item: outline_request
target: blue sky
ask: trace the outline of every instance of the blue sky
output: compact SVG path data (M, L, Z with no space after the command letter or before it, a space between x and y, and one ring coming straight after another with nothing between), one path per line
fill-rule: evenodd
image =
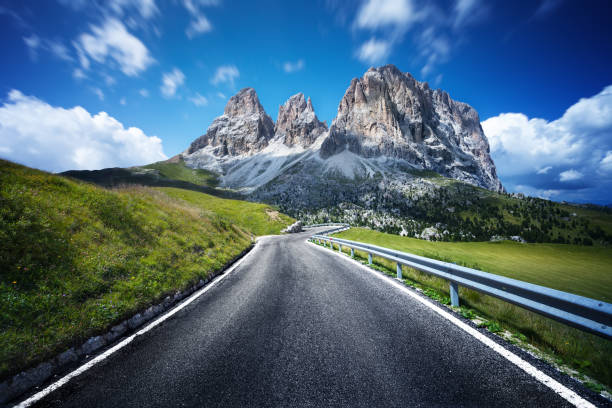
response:
M280 104L299 91L311 97L318 116L330 124L351 78L361 76L369 67L391 63L436 87L446 89L454 99L469 103L480 113L503 184L511 191L520 191L557 200L586 201L606 204L612 202L612 87L612 23L612 8L608 1L531 0L525 1L439 0L290 1L156 0L50 0L44 1L0 0L0 26L2 61L0 65L0 156L50 171L140 164L181 153L222 111L228 97L244 86L255 87L267 112L275 119Z

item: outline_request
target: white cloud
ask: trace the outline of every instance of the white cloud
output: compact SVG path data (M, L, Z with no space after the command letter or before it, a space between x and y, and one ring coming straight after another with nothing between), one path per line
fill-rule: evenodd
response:
M605 156L600 162L600 171L604 172L604 173L608 172L612 172L612 151L608 151Z
M232 65L224 65L226 66L221 66L217 68L215 74L211 80L211 84L218 85L222 83L228 83L232 87L234 87L236 78L239 78L240 74L236 66Z
M191 16L191 21L185 32L190 39L200 34L211 31L213 26L201 10L202 6L212 6L218 3L216 0L183 0L182 3Z
M89 58L99 63L105 63L109 61L118 65L119 69L125 74L129 76L135 76L146 69L155 61L151 56L146 46L136 37L129 33L123 24L118 20L114 18L107 18L102 26L91 26L91 33L82 33L74 44L82 66L85 70L89 68Z
M149 96L149 92L148 90L143 88L139 90L139 93L142 97L147 98Z
M164 73L162 79L162 84L160 89L164 97L169 98L173 97L176 93L177 89L184 84L185 79L185 75L178 68L174 68L171 72Z
M401 28L401 30L407 30L412 23L421 19L423 15L417 12L412 0L368 0L362 5L357 14L355 25L359 28L376 29L387 26L395 26Z
M204 106L206 106L208 103L208 99L200 94L198 93L197 92L195 96L190 98L190 100L194 105L199 107Z
M300 59L298 61L294 62L288 61L283 64L283 70L287 73L291 73L299 71L303 69L305 65L304 60Z
M41 38L35 34L31 34L30 36L22 38L28 49L30 56L33 60L37 59L39 51L47 51L57 58L66 61L72 61L74 60L66 46L58 40L50 40Z
M536 173L539 174L548 174L549 172L552 168L552 166L548 166L538 169Z
M221 92L217 92L217 96L222 99L226 99L227 98L226 95Z
M564 171L559 174L559 180L562 182L573 181L582 179L584 176L582 173L573 169L569 169L571 170Z
M486 14L486 7L481 2L481 0L456 0L454 6L453 24L452 22L454 28L459 28L479 20L483 16Z
M131 8L135 8L145 20L155 16L159 11L156 5L155 0L110 0L108 4L110 8L118 14L123 16L124 9Z
M574 189L593 185L588 194L599 194L597 188L611 181L611 173L605 170L612 164L612 102L612 85L605 88L598 94L588 98L583 98L568 108L562 117L552 121L536 118L529 118L521 113L504 113L481 122L483 129L490 143L491 153L502 181L513 180L518 185L540 183L539 188ZM552 169L559 169L559 173L553 174Z
M100 101L103 101L104 99L104 95L103 91L99 88L92 88L92 92L98 97Z
M78 80L85 79L87 76L82 69L78 68L75 68L73 72L73 77Z
M391 49L391 44L387 41L383 40L379 40L375 38L371 38L371 39L364 43L362 45L357 52L357 56L359 60L365 63L370 64L374 64L382 62L387 59L390 53Z
M16 90L12 90L9 94L7 100L0 108L0 153L6 158L30 166L54 172L76 169L97 169L105 167L123 167L153 162L165 159L161 140L154 136L147 136L141 129L134 127L126 128L118 121L104 112L93 115L80 106L69 109L52 106L35 97L27 96Z
M127 104L125 96L124 98L123 96L120 100L120 104L124 106Z

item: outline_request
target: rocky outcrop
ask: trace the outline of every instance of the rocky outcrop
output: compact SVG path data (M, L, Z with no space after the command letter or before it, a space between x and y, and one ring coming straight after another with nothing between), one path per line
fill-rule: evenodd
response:
M298 145L307 148L320 136L327 131L327 125L323 122L319 121L314 111L310 98L306 99L301 92L289 98L286 103L280 106L277 121L275 127L275 136L281 138L286 146L293 146Z
M254 88L244 88L235 95L231 97L226 106L223 115L215 119L205 134L194 141L185 154L190 155L205 147L210 148L208 153L218 156L231 156L248 155L258 152L267 146L269 141L274 135L274 124L271 118L266 113L260 102Z
M329 135L321 145L320 158L327 159L346 150L366 158L383 157L401 159L419 169L432 170L443 175L496 191L503 191L490 155L488 142L481 127L477 112L467 104L452 100L445 91L430 89L427 83L417 81L408 73L403 73L392 65L369 69L362 78L353 79L338 107L338 113L330 128Z

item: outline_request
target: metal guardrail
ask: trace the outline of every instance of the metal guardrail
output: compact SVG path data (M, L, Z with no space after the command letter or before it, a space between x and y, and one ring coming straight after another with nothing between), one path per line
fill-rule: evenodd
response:
M336 238L321 234L311 236L310 240L325 245L329 244L332 249L334 243L338 245L341 253L343 245L351 249L351 257L354 257L354 251L359 250L367 253L370 266L374 255L379 257L396 262L397 278L402 280L402 265L440 277L450 282L451 305L459 307L459 296L458 287L463 286L503 300L572 326L612 340L612 304L585 297L489 273L408 253L364 243Z
M303 229L308 229L320 227L330 226L345 227L349 227L349 224L343 223L324 223L322 224L314 224L302 226Z

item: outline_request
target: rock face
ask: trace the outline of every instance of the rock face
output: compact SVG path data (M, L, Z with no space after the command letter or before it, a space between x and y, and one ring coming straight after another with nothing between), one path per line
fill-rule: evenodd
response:
M467 104L452 100L446 92L439 90L431 90L426 83L416 81L410 74L400 72L393 64L374 69L370 68L360 79L353 79L338 107L338 113L331 126L328 137L321 146L320 155L325 160L346 150L365 158L389 158L402 159L419 169L432 170L443 175L496 191L503 191L490 155L488 142L481 127L478 113Z
M221 177L221 185L250 194L263 189L272 196L284 188L278 182L293 185L305 194L324 185L330 176L354 180L374 179L378 177L398 181L398 186L422 170L431 170L442 175L495 191L504 191L489 153L489 145L481 127L477 112L467 104L452 100L445 91L431 90L426 83L415 80L410 74L401 72L392 64L375 69L369 69L362 78L353 79L339 105L337 116L328 130L326 125L317 118L310 99L299 93L289 98L279 109L278 119L275 125L261 105L256 93L252 88L245 88L231 98L227 104L223 115L215 119L204 135L194 141L182 156L188 166L216 171ZM333 197L332 192L321 192L321 197Z
M307 148L320 136L327 131L327 125L323 122L319 121L314 111L310 97L307 101L301 92L289 98L284 105L280 105L277 121L275 127L275 136L281 138L284 144L288 146L298 145Z
M205 134L194 141L186 152L188 156L206 148L206 155L213 155L218 157L229 156L249 155L260 151L268 145L269 141L274 135L274 124L271 118L267 115L258 98L254 88L244 88L235 95L231 97L226 106L223 115L215 119Z

